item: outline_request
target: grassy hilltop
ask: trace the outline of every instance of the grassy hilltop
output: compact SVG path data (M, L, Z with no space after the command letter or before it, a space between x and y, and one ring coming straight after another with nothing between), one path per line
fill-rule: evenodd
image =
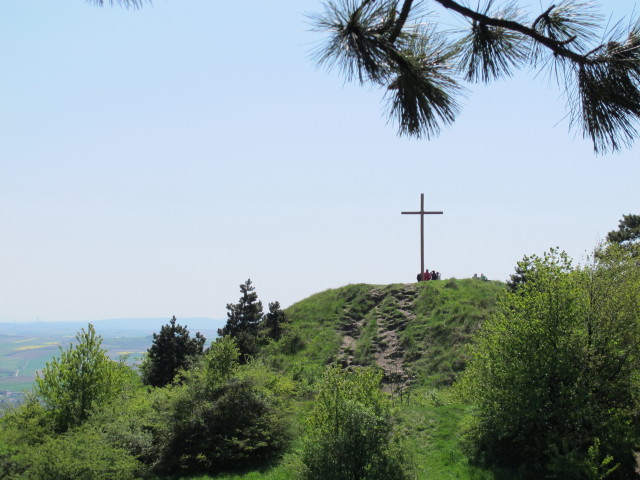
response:
M449 388L466 366L468 350L474 334L496 310L498 300L505 287L503 282L469 279L441 281L406 284L378 285L354 284L318 293L291 306L285 311L290 322L281 340L262 349L260 357L285 376L293 379L301 392L308 391L307 399L313 399L317 382L328 365L336 361L347 367L373 367L384 371L383 389L393 395L401 433L414 460L418 479L497 479L496 473L470 465L461 445L459 427L467 408L449 393ZM228 479L294 479L286 457L281 464L268 471L218 477ZM302 431L309 402L304 400L297 405L295 417L296 430Z
M495 311L497 299L506 286L501 282L466 279L452 280L408 284L376 285L356 284L316 294L289 307L286 312L290 321L289 332L277 349L266 350L268 355L280 354L279 358L291 367L303 361L323 365L336 360L348 366L376 366L385 370L385 382L409 385L435 387L450 385L465 367L467 349L473 335L487 318Z

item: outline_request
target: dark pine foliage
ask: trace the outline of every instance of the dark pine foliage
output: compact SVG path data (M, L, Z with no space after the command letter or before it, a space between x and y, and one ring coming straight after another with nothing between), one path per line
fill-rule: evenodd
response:
M640 117L640 21L611 25L594 9L595 3L582 0L561 0L543 11L527 12L526 2L510 1L469 2L457 0L324 0L324 13L312 16L316 29L327 33L327 40L314 52L319 65L340 69L347 79L384 89L388 101L387 116L398 121L399 134L429 139L438 134L442 127L453 123L459 112L459 99L466 94L461 82L487 82L511 76L519 69L528 68L555 79L566 98L571 127L578 127L586 138L591 138L596 153L615 151L631 146L637 137ZM435 7L453 13L467 25L460 31L452 30L448 22L441 22L435 13L424 11Z
M163 326L159 334L154 333L152 346L148 349L146 358L141 367L144 384L158 387L162 387L172 382L179 370L188 368L194 358L202 354L206 338L198 332L195 337L191 337L187 328L176 323L176 318L174 315L169 324Z
M263 317L263 306L257 295L250 279L248 279L245 283L240 285L242 295L237 304L227 304L227 322L224 328L218 330L218 335L222 337L227 336L232 336L235 340L241 354L241 362L245 363L248 357L256 354L258 347L258 330L259 324Z
M515 293L526 281L528 276L533 268L533 262L534 258L525 255L522 260L517 262L515 269L515 274L510 275L510 279L506 281L509 292Z
M234 471L261 466L278 456L289 442L289 434L283 411L279 409L272 395L264 395L264 388L254 378L234 378L213 387L202 380L199 385L190 385L176 404L172 420L172 430L164 459L158 470L168 473L182 472L192 474Z
M613 243L633 242L639 240L640 240L640 215L628 214L630 215L623 215L623 217L620 221L618 230L615 230L608 233L607 240Z
M277 341L281 338L284 326L288 321L285 313L281 308L278 301L269 303L269 312L264 316L263 327L268 338L271 338Z

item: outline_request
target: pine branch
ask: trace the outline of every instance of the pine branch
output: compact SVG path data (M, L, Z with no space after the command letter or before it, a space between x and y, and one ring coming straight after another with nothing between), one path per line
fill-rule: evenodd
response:
M399 17L396 23L394 28L389 36L388 42L392 44L395 43L403 28L407 20L412 7L413 0L405 0Z
M539 15L533 23L531 28L535 30L539 22L546 18L548 18L552 10L556 8L555 4L549 7L546 11Z
M510 74L527 63L536 66L539 59L567 81L565 87L571 116L570 127L580 125L585 136L591 138L596 152L613 151L632 144L638 136L637 122L640 118L640 22L634 25L626 39L622 38L623 29L619 25L607 33L604 38L596 39L599 15L593 13L591 4L580 0L561 0L537 16L532 23L523 16L515 3L496 11L491 10L492 0L485 8L474 10L461 4L461 0L434 0L437 4L470 20L472 27L467 36L454 44L423 21L415 24L409 21L419 7L419 0L404 0L399 13L399 0L330 0L325 4L326 12L314 18L318 28L331 34L328 42L317 53L318 64L342 69L347 78L387 87L388 116L398 120L401 135L430 138L438 133L441 126L454 122L458 109L455 98L461 92L455 77L463 72L466 80L487 82Z
M603 60L598 58L591 58L587 55L582 55L572 50L566 48L566 44L572 42L561 41L551 38L540 33L533 28L528 27L517 22L510 20L495 18L476 11L459 4L452 0L434 0L445 8L456 12L481 24L502 28L520 33L530 38L543 45L552 51L554 55L569 59L577 64L586 65L597 63L602 63ZM543 13L533 24L536 24L545 17Z

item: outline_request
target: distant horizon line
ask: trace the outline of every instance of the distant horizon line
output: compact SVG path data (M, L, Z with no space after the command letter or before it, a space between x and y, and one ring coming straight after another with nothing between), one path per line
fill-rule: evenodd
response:
M34 320L8 320L0 319L0 324L26 324L61 323L80 323L85 324L110 321L165 321L168 323L172 317L166 317L118 317L102 318L94 320L42 320L38 319ZM203 316L192 316L190 317L176 317L179 323L191 320L218 321L226 320L223 318L219 318Z

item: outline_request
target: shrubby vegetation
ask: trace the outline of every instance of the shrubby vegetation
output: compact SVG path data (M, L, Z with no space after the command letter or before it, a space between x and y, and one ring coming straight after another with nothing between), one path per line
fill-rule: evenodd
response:
M211 473L263 465L275 458L286 448L291 438L288 423L293 386L286 378L277 375L257 360L240 365L238 348L232 338L220 338L187 370L182 370L175 382L159 388L144 387L136 373L128 367L108 359L99 347L101 340L89 325L89 331L78 335L79 343L70 347L45 370L32 397L22 405L6 412L0 420L0 473L2 478L51 480L80 479L126 480L148 475ZM96 395L90 398L83 389Z
M26 450L21 455L26 467L25 471L18 477L9 476L8 478L16 478L32 480L127 480L138 477L137 473L141 470L139 462L122 447L107 443L101 433L90 427L82 427L62 434L50 437L40 445Z
M222 338L211 346L199 365L183 375L182 384L173 388L169 401L168 440L162 463L157 470L168 473L178 471L187 473L216 472L235 469L241 464L243 468L259 466L272 459L284 450L289 440L287 418L290 387L285 379L279 377L258 362L239 365L239 350L232 339Z
M109 358L106 351L101 348L102 338L96 335L93 325L89 324L87 331L83 330L76 336L77 344L72 344L67 351L60 351L60 356L47 363L42 373L36 380L35 395L47 407L56 431L63 432L82 423L95 411L114 399L127 387L127 383L132 380L132 372L122 363L115 362Z
M319 387L314 409L309 417L307 433L302 454L302 461L305 467L302 477L309 480L323 480L329 478L336 480L351 480L404 479L412 477L398 437L394 436L392 411L390 400L380 389L382 373L367 369L357 369L350 373L334 363L326 372Z
M640 273L637 238L632 233L599 247L586 265L574 266L567 255L554 249L543 256L528 255L519 263L509 285L470 279L387 286L355 285L322 292L284 311L274 301L265 315L249 280L241 286L242 297L237 304L229 304L229 322L218 339L206 348L199 333L194 337L174 319L158 333L140 372L109 359L91 325L77 335L76 342L45 367L31 395L22 405L8 409L0 416L0 477L12 480L180 478L190 475L214 475L221 479L255 478L305 480L447 478L496 480L561 479L633 479L640 442ZM376 365L382 349L400 359L404 377L393 378ZM152 371L167 373L156 387L150 380ZM381 386L392 392L404 391L402 397L383 393ZM350 348L344 348L344 333L349 332ZM619 231L634 229L626 219Z
M634 450L640 441L637 415L640 395L640 268L624 250L614 244L599 250L591 264L575 268L565 254L554 250L542 257L531 257L526 281L504 298L501 311L488 322L479 335L465 379L467 392L475 410L470 422L469 439L475 458L483 462L518 468L536 478L582 479L601 478L632 478L635 468Z

